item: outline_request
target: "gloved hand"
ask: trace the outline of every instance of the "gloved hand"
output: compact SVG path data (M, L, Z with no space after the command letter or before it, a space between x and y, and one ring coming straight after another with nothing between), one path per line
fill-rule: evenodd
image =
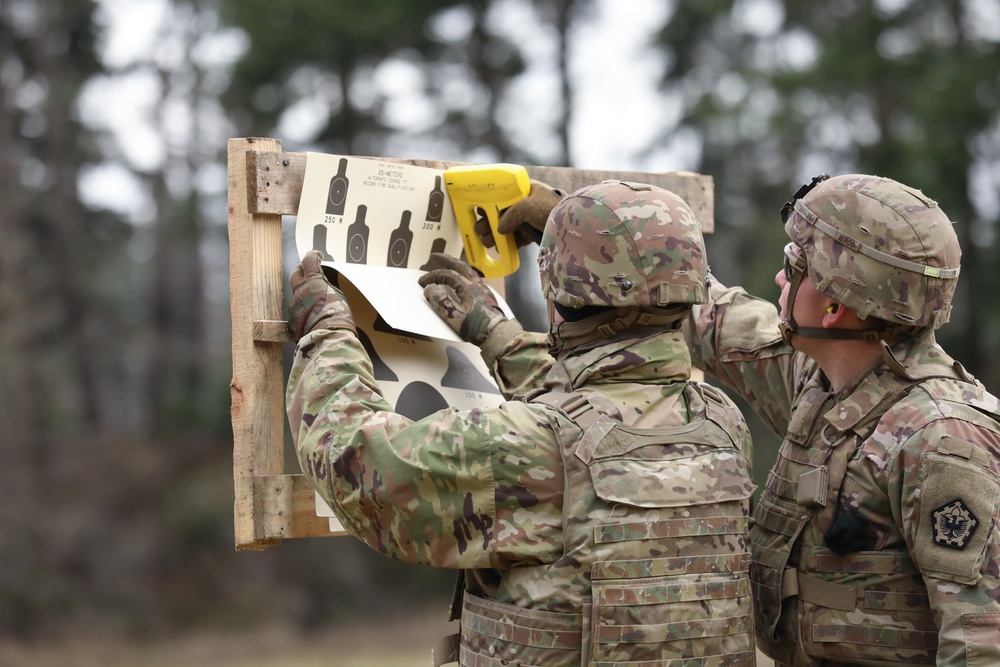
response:
M518 248L528 245L533 242L538 243L550 212L566 195L563 191L536 180L531 180L529 195L499 213L498 231L502 234L514 234ZM475 233L479 235L485 247L491 248L496 245L490 225L486 218L479 218L474 227Z
M289 280L292 290L291 301L289 307L288 325L294 338L298 340L314 329L346 329L356 333L356 329L346 297L335 287L327 276L321 263L323 254L313 249L304 256L301 263L291 274Z
M424 296L437 314L465 341L479 345L485 341L492 330L507 319L501 310L495 297L480 275L465 262L443 253L432 253L427 264L429 271L420 277L418 282L424 289Z

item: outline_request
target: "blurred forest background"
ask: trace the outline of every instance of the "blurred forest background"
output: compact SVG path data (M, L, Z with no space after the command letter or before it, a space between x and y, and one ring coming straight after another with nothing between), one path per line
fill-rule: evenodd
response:
M276 137L285 150L651 171L693 170L715 178L716 232L707 242L715 275L772 300L784 237L776 210L801 183L818 173L866 172L894 177L935 197L954 221L964 249L962 278L952 322L939 335L945 346L996 393L1000 386L1000 312L997 226L1000 207L1000 0L700 0L696 2L620 0L0 0L0 489L0 637L46 642L75 635L161 637L207 627L247 630L278 622L300 630L326 631L349 619L403 616L431 601L443 616L454 575L389 562L348 539L291 541L258 554L233 550L225 139L242 136ZM507 290L525 320L538 329L543 316L530 302L538 279L526 273ZM763 480L774 438L756 427L758 480ZM616 143L602 155L595 145Z

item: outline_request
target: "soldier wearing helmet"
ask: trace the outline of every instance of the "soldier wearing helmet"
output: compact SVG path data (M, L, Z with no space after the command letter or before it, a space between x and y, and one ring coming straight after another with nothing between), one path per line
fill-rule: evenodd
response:
M349 531L374 548L398 560L465 570L452 617L461 619L461 632L435 649L435 664L457 660L462 665L753 665L754 657L747 538L750 441L742 415L722 392L689 380L690 358L679 326L693 305L706 299L704 254L700 227L687 205L673 193L646 185L609 182L583 189L557 203L544 229L539 262L552 320L549 335L527 333L504 315L477 272L455 258L436 254L421 281L430 306L463 338L478 345L508 401L499 407L463 411L447 408L416 422L394 413L382 397L342 296L325 279L312 252L294 273L290 327L300 339L288 387L288 413L303 470ZM550 190L533 183L533 202Z
M934 331L948 320L960 268L960 249L951 221L931 198L894 180L867 175L821 176L804 186L780 210L789 239L782 268L774 278L781 291L778 307L713 281L708 302L693 309L689 333L694 363L743 396L784 441L753 516L751 577L754 587L758 646L780 665L810 666L879 665L1000 665L1000 404L936 343Z

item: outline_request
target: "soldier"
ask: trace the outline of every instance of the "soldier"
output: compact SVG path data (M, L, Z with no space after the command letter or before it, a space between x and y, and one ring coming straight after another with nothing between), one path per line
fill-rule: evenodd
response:
M1000 666L1000 541L996 530L1000 511L1000 407L997 400L936 343L934 331L948 320L959 271L960 249L951 222L931 198L893 180L864 175L820 176L801 188L780 212L791 242L786 246L784 268L774 278L781 289L780 310L738 288L726 288L713 279L708 303L693 308L689 334L694 363L743 396L784 441L755 514L750 536L758 645L780 665L836 667L850 665ZM501 219L500 232L538 224L538 215L512 211Z
M395 413L381 395L344 298L324 277L317 253L308 253L291 277L293 292L289 325L299 340L287 393L288 414L303 471L348 530L376 550L402 561L466 570L460 605L461 633L448 650L436 651L435 665L458 658L461 665L754 665L754 653L745 532L750 494L749 435L739 411L719 390L689 381L690 359L679 325L706 295L704 252L700 226L685 203L671 192L645 185L609 182L580 190L556 205L543 234L539 263L551 321L549 338L523 332L516 321L506 319L477 273L458 260L439 254L421 281L430 305L463 338L479 345L508 401L497 408L441 411L415 422ZM514 394L530 385L534 390L515 399Z
M1000 496L1000 406L992 396L936 343L934 331L948 321L962 254L951 222L937 204L921 192L889 179L863 175L818 176L780 209L788 237L783 270L777 273L780 312L771 304L714 282L708 303L692 310L692 355L696 363L741 395L784 441L755 514L751 533L758 646L780 665L1000 665L1000 543L996 529Z

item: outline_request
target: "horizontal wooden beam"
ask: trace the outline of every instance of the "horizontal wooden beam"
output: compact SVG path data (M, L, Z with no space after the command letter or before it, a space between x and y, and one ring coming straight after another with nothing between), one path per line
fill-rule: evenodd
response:
M530 177L570 193L584 186L610 179L648 183L670 190L683 198L701 223L706 234L714 231L714 180L709 176L685 171L656 173L628 171L584 170L562 167L526 166ZM249 151L247 155L248 210L253 214L267 213L296 216L304 178L307 154L299 152L267 151ZM386 158L370 158L382 161L442 169L468 163L410 159Z
M257 549L278 544L285 539L346 535L344 531L330 531L329 518L317 516L314 489L303 474L254 476L254 502L261 510L258 520L258 535L254 543L237 545L242 549Z
M273 342L292 343L297 342L288 327L288 323L283 320L255 320L253 323L252 334L253 340L260 342Z

